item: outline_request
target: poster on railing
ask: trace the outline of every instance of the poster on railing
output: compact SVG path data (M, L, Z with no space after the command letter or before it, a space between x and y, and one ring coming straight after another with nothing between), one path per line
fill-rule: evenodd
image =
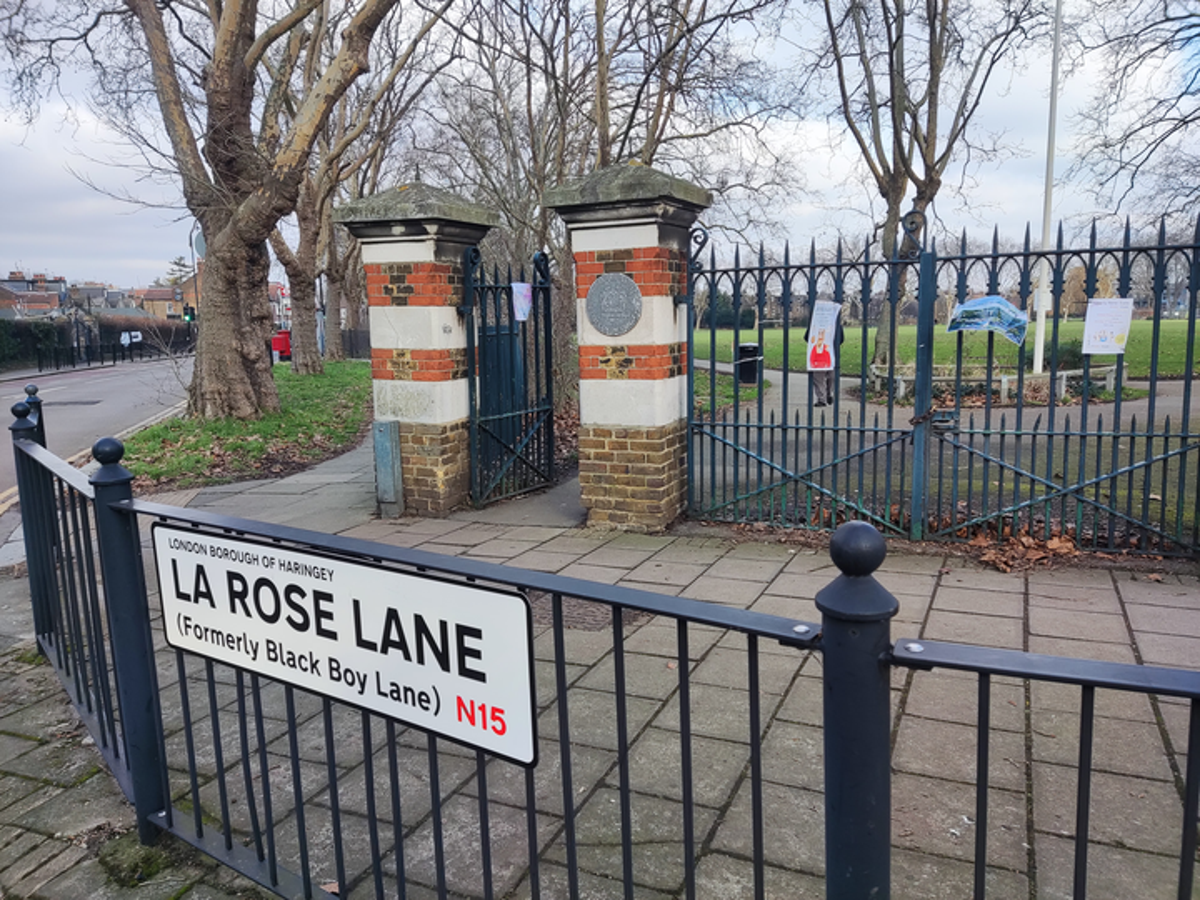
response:
M947 332L988 330L1000 334L1017 345L1022 345L1029 322L1027 313L1015 306L1004 298L996 295L990 295L970 300L956 306L952 314L947 328Z
M531 283L514 282L511 284L514 316L517 322L527 321L531 312L533 303L532 287Z
M1133 305L1133 298L1094 298L1088 301L1085 319L1082 353L1086 354L1109 355L1124 354L1131 324Z
M832 301L818 300L814 305L807 334L807 371L824 371L833 370L836 365L836 346L837 322L841 309L841 305Z
M156 522L152 530L165 637L171 646L362 708L522 764L536 764L537 748L533 683L532 616L527 598L514 591L464 583L245 538L216 535Z

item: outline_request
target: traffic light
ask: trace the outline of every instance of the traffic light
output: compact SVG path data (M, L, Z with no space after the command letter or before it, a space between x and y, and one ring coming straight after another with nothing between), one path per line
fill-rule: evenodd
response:
M195 320L195 308L190 305L184 305L183 315L184 321L191 322Z

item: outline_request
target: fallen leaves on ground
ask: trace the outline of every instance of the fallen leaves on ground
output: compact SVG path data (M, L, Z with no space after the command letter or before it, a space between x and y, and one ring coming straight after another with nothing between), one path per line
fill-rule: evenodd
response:
M555 465L560 472L573 468L578 458L579 430L579 409L577 404L569 403L554 412L553 421L554 433Z
M998 542L995 537L981 531L969 543L970 547L985 548L978 558L1002 572L1008 572L1048 565L1078 556L1079 551L1072 537L1064 535L1054 535L1044 541L1026 533L1019 534Z

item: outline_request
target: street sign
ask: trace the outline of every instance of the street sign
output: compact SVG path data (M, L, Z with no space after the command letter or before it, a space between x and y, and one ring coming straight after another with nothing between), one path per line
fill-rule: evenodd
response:
M524 765L537 763L532 644L532 617L527 599L519 593L425 576L245 539L222 536L155 522L152 534L167 643L175 647L378 713Z

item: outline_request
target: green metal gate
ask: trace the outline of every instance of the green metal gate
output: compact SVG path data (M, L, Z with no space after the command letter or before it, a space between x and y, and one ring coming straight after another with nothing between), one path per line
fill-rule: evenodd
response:
M495 266L489 279L478 248L466 251L463 313L466 319L470 420L471 499L477 506L548 485L554 479L554 457L550 272L548 256L541 252L534 257L532 281L527 279L523 268L514 279L510 268L504 280ZM527 291L528 308L520 295Z
M697 231L689 276L690 328L689 510L695 517L827 530L850 518L869 521L888 534L953 541L1032 540L1071 549L1192 556L1200 546L1200 439L1192 407L1196 372L1196 324L1200 277L1200 225L1187 239L1172 241L1162 226L1155 241L1135 246L1129 228L1110 246L1101 245L1094 231L1083 249L1032 250L1002 251L995 236L989 252L969 252L965 235L957 252L939 253L936 245L911 259L881 261L839 246L832 259L819 260L815 247L797 264L786 250L772 260L761 248L754 263L718 265L715 252L700 255L708 236ZM838 350L831 404L818 406L805 361L805 328L819 299L840 303L846 341ZM983 295L999 295L1030 315L1029 337L1018 347L993 332L945 334L946 317L955 304ZM1132 298L1135 312L1125 355L1082 354L1083 311L1089 298ZM1049 288L1044 372L1033 372L1034 295L1040 278ZM738 349L756 343L763 362L754 382L732 395L717 380L734 377ZM886 363L872 363L878 333L886 335Z
M886 534L905 535L913 473L911 413L895 402L895 387L886 389L883 403L846 402L853 391L849 371L867 371L867 340L852 352L846 344L836 358L832 404L818 405L804 366L805 327L814 304L824 298L859 310L860 324L845 323L846 332L865 331L883 317L896 317L899 296L912 263L846 258L840 245L832 261L818 262L813 248L804 262L793 263L789 249L772 261L760 248L756 264L744 265L736 250L732 266L718 266L715 249L703 260L707 235L696 232L688 288L693 319L689 349L689 392L693 399L689 431L689 509L694 516L727 521L759 521L789 527L828 530L851 518L869 521ZM728 383L734 372L725 348L756 344L763 351L755 385L730 394ZM857 379L859 390L868 383L865 377Z

